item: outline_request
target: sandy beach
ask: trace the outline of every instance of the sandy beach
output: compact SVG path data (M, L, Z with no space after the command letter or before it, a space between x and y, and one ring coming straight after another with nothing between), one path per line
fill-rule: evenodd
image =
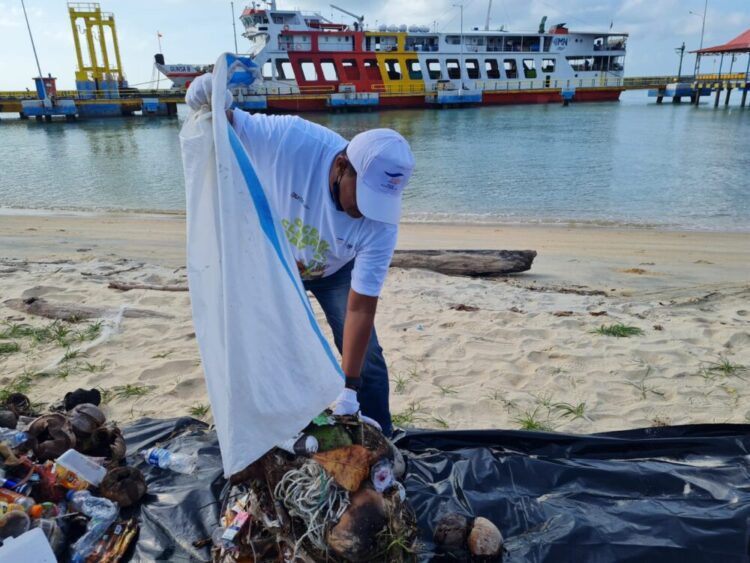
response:
M390 369L392 410L396 424L435 428L534 428L583 433L668 424L750 421L750 300L750 234L688 232L582 227L535 227L492 225L403 224L399 244L403 249L448 248L534 249L539 254L530 272L496 280L449 277L426 271L392 269L379 306L377 327ZM49 214L0 215L0 301L36 296L55 302L102 308L102 317L66 326L69 334L45 339L23 336L1 339L0 344L17 342L19 350L0 354L0 388L22 390L39 403L53 403L75 388L99 387L104 393L108 417L121 422L143 417L195 416L211 420L186 292L109 289L110 282L185 286L184 217L175 214ZM0 334L26 323L42 329L53 322L0 305ZM640 329L642 334L619 338L593 332L600 327L619 324ZM123 305L156 314L143 318L122 317Z

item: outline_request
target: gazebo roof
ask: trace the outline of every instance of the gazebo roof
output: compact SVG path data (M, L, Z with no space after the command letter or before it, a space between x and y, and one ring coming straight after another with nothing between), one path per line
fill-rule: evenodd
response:
M750 53L750 28L743 33L725 44L706 48L694 51L691 52L704 55L745 52Z

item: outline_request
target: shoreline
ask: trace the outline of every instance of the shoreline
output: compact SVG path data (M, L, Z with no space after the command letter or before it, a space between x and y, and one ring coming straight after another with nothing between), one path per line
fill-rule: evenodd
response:
M480 214L413 213L402 216L401 225L442 225L459 226L472 225L492 227L580 228L689 233L725 233L750 234L750 226L743 228L689 228L685 226L671 223L650 223L609 219L562 219L553 221L538 217L517 217L512 219ZM127 208L122 209L112 208L93 208L89 209L75 207L27 208L0 206L0 217L101 217L120 216L136 218L140 216L146 217L185 218L186 214L185 210L178 210Z

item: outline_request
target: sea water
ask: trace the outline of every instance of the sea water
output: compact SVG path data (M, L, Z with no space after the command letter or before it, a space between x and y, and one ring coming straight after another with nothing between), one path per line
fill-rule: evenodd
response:
M446 110L407 110L337 114L312 113L303 116L334 129L348 138L368 128L391 127L402 133L410 142L418 165L405 195L404 208L406 219L430 221L473 221L527 223L588 223L700 230L750 230L750 109L714 107L705 101L700 108L667 103L658 106L642 92L625 93L619 103L489 107ZM0 130L0 206L7 213L22 209L134 210L183 212L184 192L178 132L188 108L180 106L179 118L127 118L45 123L23 121L3 113Z

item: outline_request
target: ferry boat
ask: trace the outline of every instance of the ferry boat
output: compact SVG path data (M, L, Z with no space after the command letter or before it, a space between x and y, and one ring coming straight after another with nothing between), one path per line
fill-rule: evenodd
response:
M249 54L259 66L261 77L251 87L234 90L236 104L246 109L291 112L323 110L342 108L414 108L476 105L617 101L623 89L627 34L608 32L573 32L564 24L555 24L545 30L546 17L542 21L536 34L489 30L489 14L485 29L445 33L433 31L428 26L380 25L375 31L364 26L364 18L332 5L336 9L355 18L351 24L331 22L319 13L277 9L275 0L263 7L255 3L245 8L240 17L245 30L243 34L251 43Z

